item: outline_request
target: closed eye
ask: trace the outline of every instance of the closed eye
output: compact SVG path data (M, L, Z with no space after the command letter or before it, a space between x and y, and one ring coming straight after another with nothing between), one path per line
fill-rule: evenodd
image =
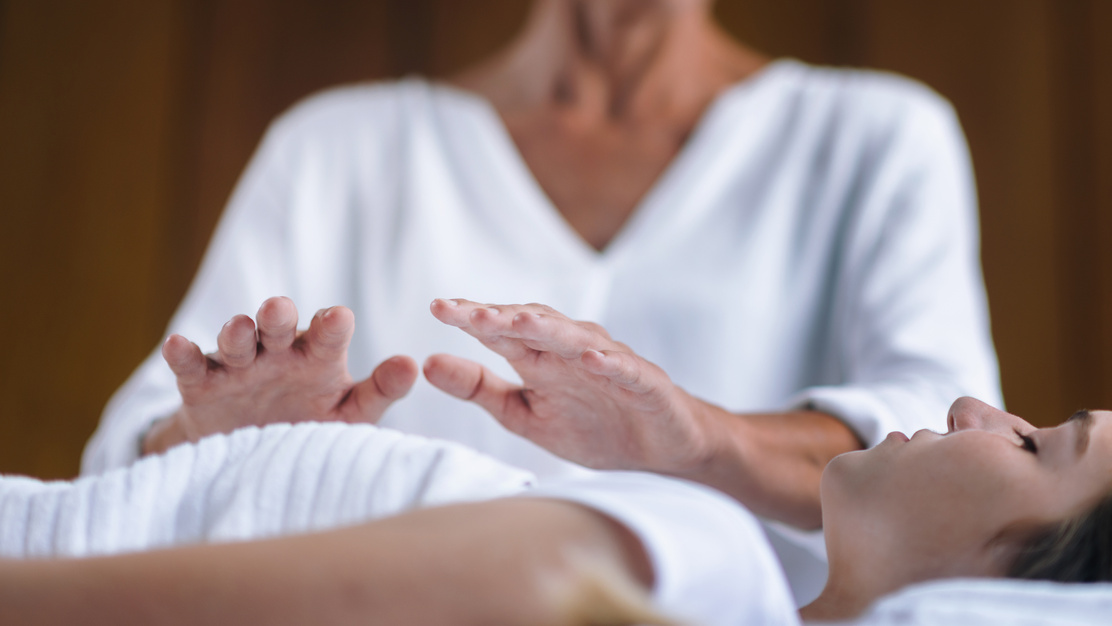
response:
M1015 432L1022 442L1021 447L1025 450L1034 454L1037 454L1037 446L1033 438L1020 432L1016 429Z

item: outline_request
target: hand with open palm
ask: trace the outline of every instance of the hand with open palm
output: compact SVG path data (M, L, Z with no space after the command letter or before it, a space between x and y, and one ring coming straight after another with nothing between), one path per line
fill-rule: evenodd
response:
M709 456L712 441L698 402L674 384L662 369L635 354L629 347L613 340L600 325L572 320L545 305L486 305L464 300L435 300L430 308L437 319L467 332L507 360L522 378L522 385L509 383L478 364L452 355L432 355L423 366L426 378L435 386L456 397L471 400L483 407L509 430L527 438L559 456L590 467L602 469L637 469L679 474L692 471Z

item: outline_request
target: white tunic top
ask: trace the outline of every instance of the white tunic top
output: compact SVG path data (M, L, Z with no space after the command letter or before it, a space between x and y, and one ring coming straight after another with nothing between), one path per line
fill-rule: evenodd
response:
M944 429L948 405L960 394L1002 405L979 262L975 197L966 148L949 104L918 84L891 75L815 68L791 60L777 62L717 97L683 149L604 252L594 251L570 228L533 178L493 107L473 94L415 79L337 89L308 99L273 124L232 198L199 274L169 328L214 351L217 331L235 313L253 313L267 296L289 295L307 320L317 308L345 304L357 315L349 366L358 379L390 355L448 352L479 361L506 378L516 378L506 363L468 336L433 319L427 305L436 297L459 297L495 303L545 302L573 318L595 320L694 395L733 411L773 411L809 406L837 415L871 445L893 430ZM382 424L405 431L455 440L546 477L582 471L505 430L481 410L419 382L413 391L389 410ZM141 431L155 418L171 413L180 401L174 379L156 351L114 397L84 455L84 472L99 472L134 460Z

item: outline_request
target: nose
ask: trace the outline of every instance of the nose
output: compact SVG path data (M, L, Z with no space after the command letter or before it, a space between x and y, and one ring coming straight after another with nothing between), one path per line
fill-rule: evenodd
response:
M951 405L947 419L949 432L971 429L990 431L1009 432L1020 424L1027 424L1019 418L971 397L963 397L958 399Z
M968 397L961 397L952 404L948 414L948 424L949 432L971 429L975 429L1002 434L1013 437L1016 430L1024 433L1032 431L1036 428L1019 417L998 409L978 400Z

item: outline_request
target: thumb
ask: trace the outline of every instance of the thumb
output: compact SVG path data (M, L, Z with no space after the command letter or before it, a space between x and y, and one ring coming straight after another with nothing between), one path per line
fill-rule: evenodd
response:
M499 377L480 364L456 356L444 354L436 354L429 357L424 363L423 370L426 379L434 386L457 398L474 402L486 410L507 428L514 429L507 421L515 416L528 411L528 406L521 397L523 388Z
M345 421L377 423L390 405L407 394L415 382L418 372L416 362L408 356L394 356L380 363L368 378L354 385L347 397L343 400L341 408Z

